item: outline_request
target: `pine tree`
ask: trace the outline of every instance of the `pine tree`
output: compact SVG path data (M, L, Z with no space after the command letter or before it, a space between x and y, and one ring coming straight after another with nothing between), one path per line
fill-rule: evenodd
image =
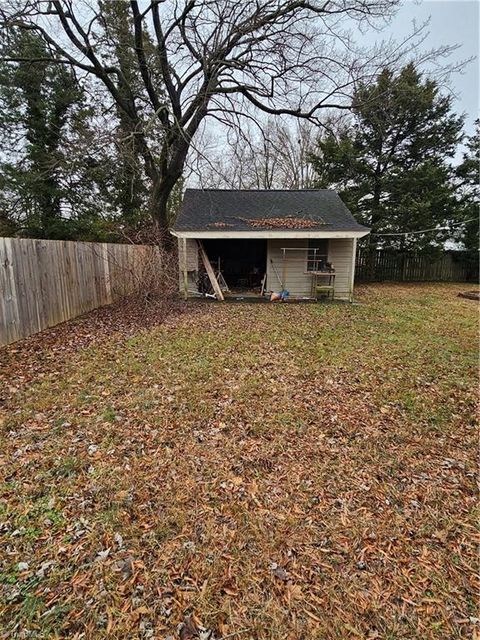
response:
M317 185L323 187L335 187L358 220L372 229L371 243L376 244L379 239L374 234L407 232L443 226L456 218L457 211L451 159L461 138L463 119L451 113L451 98L440 93L439 88L433 80L423 78L410 63L397 74L388 69L383 70L373 85L360 85L355 92L353 103L353 124L342 128L337 136L329 135L319 141L319 148L312 161L318 176ZM389 245L401 248L423 248L441 245L445 239L446 233L416 235L382 238L382 246Z
M479 218L480 196L480 120L476 120L476 132L467 139L465 152L461 163L457 168L456 174L459 181L459 194L460 206L463 213L463 219L467 221L462 229L459 239L463 244L466 250L478 261L479 243Z

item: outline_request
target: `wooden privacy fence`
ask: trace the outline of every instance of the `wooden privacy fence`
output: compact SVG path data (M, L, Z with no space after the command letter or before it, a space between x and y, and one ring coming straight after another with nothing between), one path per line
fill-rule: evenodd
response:
M7 344L111 302L140 288L144 280L146 271L156 267L161 268L159 250L154 246L6 238L0 238L0 345Z
M358 249L356 259L356 281L360 282L375 281L451 281L461 282L478 281L478 256L475 260L469 253L460 251L448 251L436 256L418 253L400 252L385 250L378 250L372 253L366 249Z

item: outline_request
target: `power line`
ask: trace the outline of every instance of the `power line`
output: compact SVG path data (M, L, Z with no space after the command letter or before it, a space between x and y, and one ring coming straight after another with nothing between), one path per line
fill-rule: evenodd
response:
M464 221L452 224L448 226L416 231L395 233L373 233L370 235L379 237L390 236L405 236L410 235L421 234L431 232L435 232L443 230L448 230L452 227L462 225L472 221L478 220L480 218L476 217Z

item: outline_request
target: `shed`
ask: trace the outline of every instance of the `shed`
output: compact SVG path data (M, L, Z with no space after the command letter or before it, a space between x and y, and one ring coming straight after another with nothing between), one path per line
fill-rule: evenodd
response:
M231 296L237 298L262 297L269 298L272 292L287 292L288 299L319 299L324 294L336 299L352 301L357 240L367 235L370 230L357 222L335 191L318 189L300 190L241 190L219 189L186 189L181 210L171 233L178 238L179 271L179 288L184 296L212 295L219 299Z

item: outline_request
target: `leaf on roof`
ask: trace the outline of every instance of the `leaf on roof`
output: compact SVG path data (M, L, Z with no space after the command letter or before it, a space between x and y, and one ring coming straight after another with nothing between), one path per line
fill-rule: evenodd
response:
M287 229L310 228L316 228L325 224L325 223L321 221L291 216L284 217L249 219L240 218L245 222L251 226L257 228L274 228Z

